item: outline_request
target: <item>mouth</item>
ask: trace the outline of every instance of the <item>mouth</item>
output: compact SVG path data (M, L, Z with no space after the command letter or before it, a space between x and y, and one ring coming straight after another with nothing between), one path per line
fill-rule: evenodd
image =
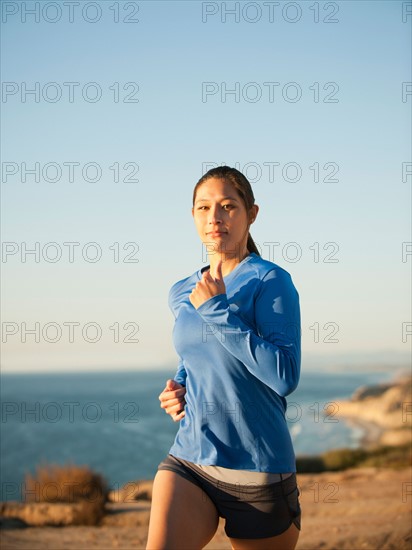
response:
M227 232L216 231L213 231L206 234L209 236L212 237L218 237L227 233Z

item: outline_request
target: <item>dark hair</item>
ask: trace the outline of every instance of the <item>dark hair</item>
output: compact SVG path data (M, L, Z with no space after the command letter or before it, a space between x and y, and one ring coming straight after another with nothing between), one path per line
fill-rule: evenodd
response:
M220 167L212 168L199 179L195 186L193 193L193 207L194 205L197 191L200 185L210 178L215 178L227 181L233 185L243 202L248 213L251 207L254 205L255 201L254 195L249 181L241 172L234 168L227 166L222 166ZM260 253L249 232L247 242L247 248L249 252L253 252L260 256Z

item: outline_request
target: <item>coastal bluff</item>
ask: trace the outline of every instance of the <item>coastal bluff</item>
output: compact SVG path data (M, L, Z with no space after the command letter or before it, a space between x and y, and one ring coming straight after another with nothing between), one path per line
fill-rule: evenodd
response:
M326 409L325 415L334 414L335 418L344 420L363 429L364 433L362 441L362 446L369 448L383 445L390 446L404 445L412 442L412 376L408 374L403 374L392 382L360 387L353 394L349 400L338 400L331 406ZM336 411L336 404L339 409Z

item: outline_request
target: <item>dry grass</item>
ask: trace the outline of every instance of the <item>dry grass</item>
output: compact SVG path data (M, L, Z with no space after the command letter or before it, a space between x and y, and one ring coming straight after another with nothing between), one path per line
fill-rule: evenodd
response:
M81 523L88 525L97 524L103 516L108 493L108 486L106 480L99 474L92 471L89 467L72 464L65 465L43 464L36 468L36 475L26 474L25 479L25 486L26 502L71 503L76 509L76 513L81 516Z

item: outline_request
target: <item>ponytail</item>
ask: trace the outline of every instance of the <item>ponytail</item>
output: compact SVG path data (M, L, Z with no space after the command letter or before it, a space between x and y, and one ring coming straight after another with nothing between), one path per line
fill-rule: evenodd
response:
M247 244L247 248L249 252L253 252L259 256L261 256L261 255L250 233L248 235Z

